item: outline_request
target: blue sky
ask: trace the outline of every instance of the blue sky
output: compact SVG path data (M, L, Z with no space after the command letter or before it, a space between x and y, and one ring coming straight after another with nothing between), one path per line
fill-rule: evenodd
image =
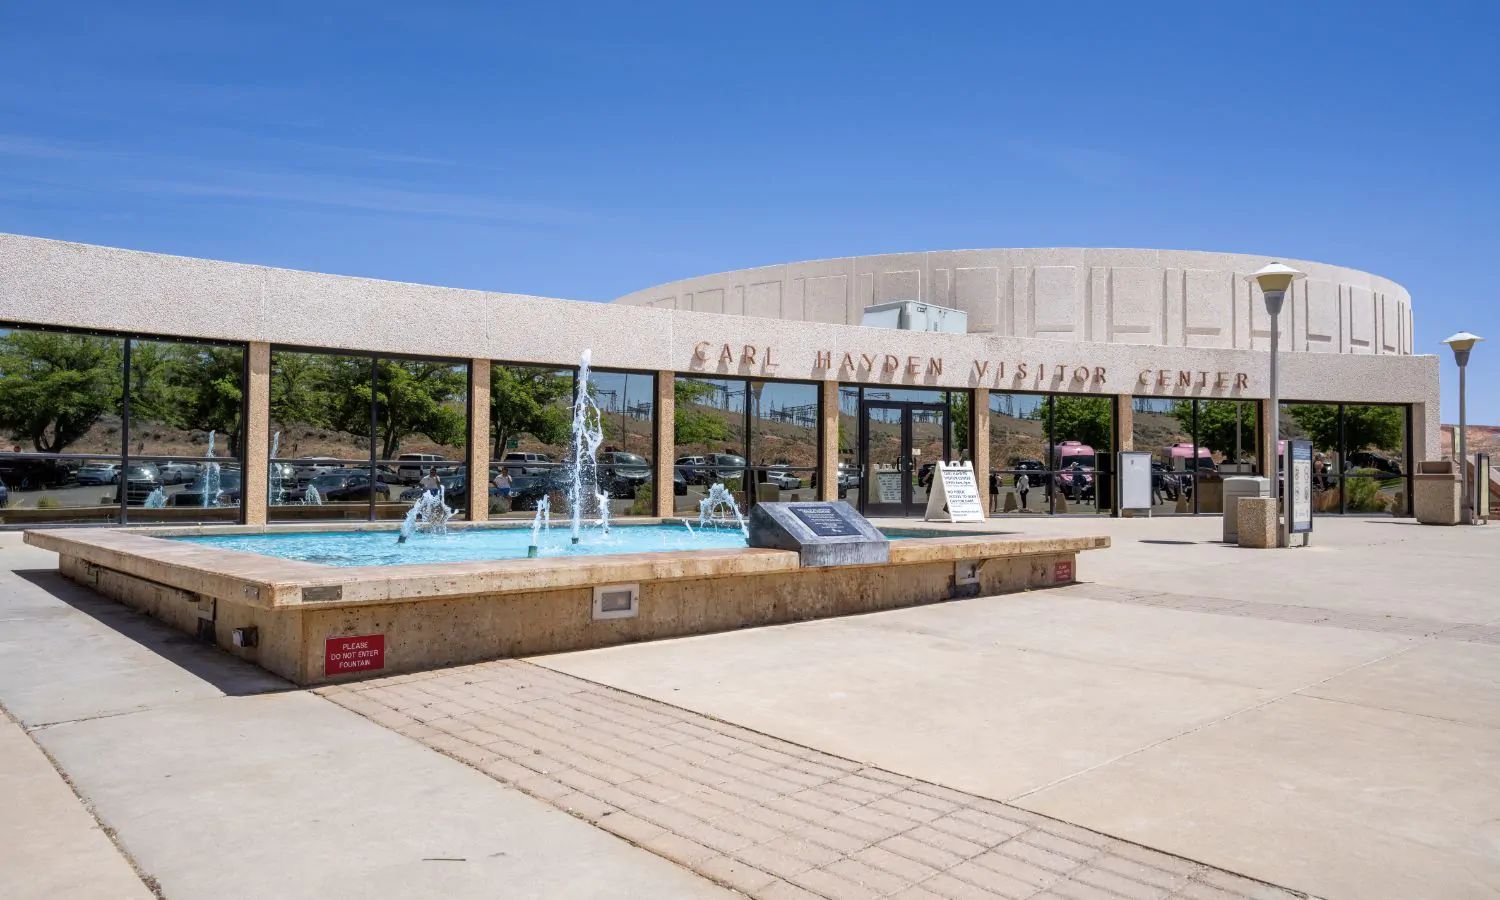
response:
M753 3L505 4L340 2L236 4L12 0L0 5L0 231L336 273L597 300L680 277L788 260L907 250L1003 246L1134 246L1251 252L1313 259L1379 272L1408 286L1415 299L1418 352L1444 352L1444 421L1456 418L1455 378L1440 339L1462 328L1492 337L1471 365L1471 420L1500 424L1500 295L1494 262L1500 242L1500 5L1492 3L1020 4Z

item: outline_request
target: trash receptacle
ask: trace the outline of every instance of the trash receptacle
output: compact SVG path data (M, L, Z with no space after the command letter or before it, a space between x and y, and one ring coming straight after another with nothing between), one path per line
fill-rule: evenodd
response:
M1238 542L1237 515L1237 508L1239 497L1271 497L1270 479L1258 476L1234 476L1225 478L1223 482L1223 542L1232 544Z

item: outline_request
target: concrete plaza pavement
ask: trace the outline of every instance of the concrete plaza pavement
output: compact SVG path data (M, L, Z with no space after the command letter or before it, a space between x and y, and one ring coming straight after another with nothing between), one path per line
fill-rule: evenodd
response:
M0 723L0 894L8 900L63 897L168 898L484 897L728 897L732 894L652 853L640 849L379 725L58 578L54 556L20 544L20 534L0 535L0 702L15 720Z
M1009 803L1127 840L1331 899L1494 896L1500 889L1500 534L1500 528L1440 529L1387 520L1319 519L1312 547L1279 552L1242 550L1218 544L1219 519L996 521L972 528L1015 528L1031 534L1107 531L1115 545L1080 557L1080 584L1070 588L555 656L537 661L545 666L896 772Z
M1490 897L1500 888L1500 565L1500 528L1436 529L1383 520L1320 520L1311 549L1247 552L1217 544L1218 519L1054 519L985 524L1030 534L1111 533L1114 546L1081 556L1079 586L860 616L453 669L305 692L57 577L54 557L0 534L0 703L14 720L0 722L0 789L14 785L24 802L0 807L1 896L320 897L358 892L367 896L732 897L713 881L768 900L853 897L1247 900L1307 895L1330 898Z

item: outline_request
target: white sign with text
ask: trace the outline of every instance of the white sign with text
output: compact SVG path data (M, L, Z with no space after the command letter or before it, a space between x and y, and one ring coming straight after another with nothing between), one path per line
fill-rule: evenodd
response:
M932 480L924 520L945 520L955 522L983 522L986 518L972 463L951 463L937 462Z

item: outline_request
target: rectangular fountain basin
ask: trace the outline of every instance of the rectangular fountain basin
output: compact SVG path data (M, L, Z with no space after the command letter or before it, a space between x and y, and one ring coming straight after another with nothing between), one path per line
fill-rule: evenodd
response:
M903 607L964 597L1002 594L1074 582L1079 551L1108 547L1107 536L1029 538L1012 535L965 534L892 540L889 563L866 566L803 568L796 552L731 546L706 549L668 549L589 555L562 553L540 557L378 565L330 564L229 549L231 537L288 542L329 531L378 535L396 546L393 523L314 529L305 525L28 531L26 543L59 553L61 574L302 685L411 671L505 657L525 656ZM456 542L529 540L529 529L457 525Z

